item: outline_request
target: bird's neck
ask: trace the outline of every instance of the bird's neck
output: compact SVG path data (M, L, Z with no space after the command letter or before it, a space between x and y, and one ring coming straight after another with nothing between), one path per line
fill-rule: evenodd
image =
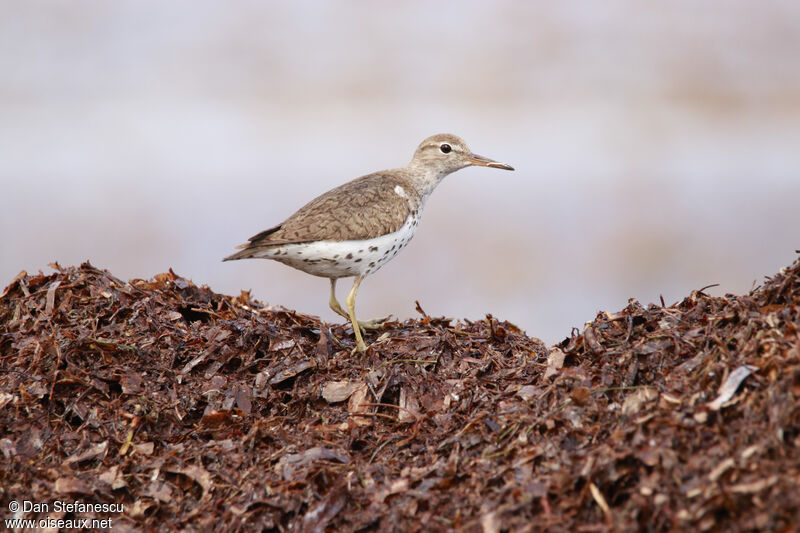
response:
M453 171L431 167L424 167L421 165L414 165L413 162L407 168L409 178L414 182L423 204L434 190L444 178Z

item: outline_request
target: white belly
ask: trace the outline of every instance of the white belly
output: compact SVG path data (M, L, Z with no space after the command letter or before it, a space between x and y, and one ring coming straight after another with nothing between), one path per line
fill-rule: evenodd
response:
M275 260L310 274L322 277L337 278L368 275L376 271L406 246L415 233L418 223L418 218L409 217L401 228L395 232L374 239L339 241L327 241L279 246L266 250L257 256Z

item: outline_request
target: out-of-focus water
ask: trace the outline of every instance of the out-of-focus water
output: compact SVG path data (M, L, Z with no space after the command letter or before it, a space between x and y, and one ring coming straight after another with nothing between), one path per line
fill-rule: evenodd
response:
M388 8L375 3L257 2L3 2L0 42L0 285L22 270L35 271L56 260L70 265L87 259L123 278L148 277L169 268L225 294L248 288L260 299L339 321L327 308L327 282L268 261L219 262L237 243L280 221L315 195L361 174L406 164L418 142L432 133L453 132L465 138L475 152L515 165L516 173L470 168L448 177L429 201L420 231L407 249L362 285L359 316L414 316L414 299L430 314L479 319L487 312L519 324L530 334L555 343L603 309L618 310L631 298L672 303L693 289L719 282L716 293L741 292L793 260L800 240L800 4L788 1L757 4L743 0L701 5L687 0L667 3L612 2L594 5L540 2L405 3Z

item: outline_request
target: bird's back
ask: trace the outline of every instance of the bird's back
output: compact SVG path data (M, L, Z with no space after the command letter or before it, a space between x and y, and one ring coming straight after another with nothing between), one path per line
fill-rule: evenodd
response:
M353 180L331 190L312 200L280 224L251 237L248 243L241 245L242 250L225 259L228 260L255 257L266 248L291 244L326 241L364 240L395 232L402 228L411 214L419 209L421 200L410 179L404 175L404 168L390 171L377 172Z

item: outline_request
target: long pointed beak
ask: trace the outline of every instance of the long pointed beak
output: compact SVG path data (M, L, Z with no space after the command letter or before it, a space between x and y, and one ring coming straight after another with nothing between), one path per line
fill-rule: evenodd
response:
M493 160L473 153L466 157L471 165L483 166L488 167L514 171L514 168L512 166L502 163Z

